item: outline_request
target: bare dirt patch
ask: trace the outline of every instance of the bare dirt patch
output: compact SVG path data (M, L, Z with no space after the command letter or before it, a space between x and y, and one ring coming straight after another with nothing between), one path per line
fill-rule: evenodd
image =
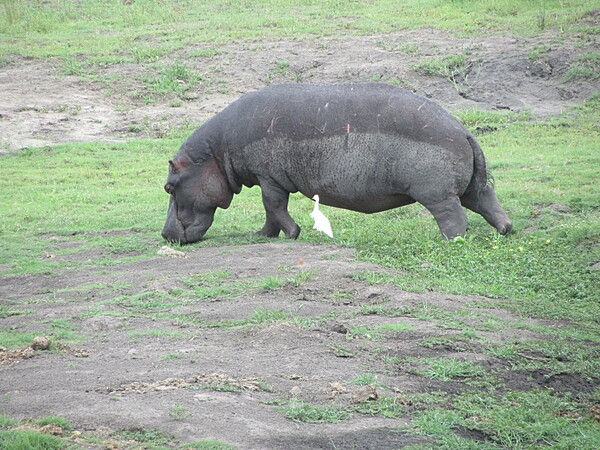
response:
M462 380L440 381L424 376L419 358L442 356L499 368L506 364L474 344L448 339L456 345L424 346L430 337L461 337L460 329L449 329L434 319L418 318L414 311L429 310L451 315L485 299L434 293L408 293L390 285L371 286L354 278L357 272L376 271L389 273L389 269L355 261L352 249L325 245L278 242L237 247L205 248L188 251L183 259L167 256L118 265L112 269L86 268L48 276L20 276L4 278L0 294L11 310L27 312L2 319L2 327L19 332L55 334L54 324L71 324L76 344L54 348L59 351L28 351L27 358L1 366L2 411L16 417L64 416L86 433L97 434L107 430L159 428L181 442L213 438L244 448L397 448L427 439L396 432L407 427L418 406L407 400L412 393L452 392L473 388ZM287 419L281 408L295 400L323 407L353 409L383 396L401 404L398 416L391 418L353 412L349 419L338 423L303 423ZM580 393L594 387L584 380L544 378L543 373L513 373L505 367L493 380L498 387L518 389L548 386ZM503 310L473 308L476 314L469 318L487 342L502 343L541 337L538 333L518 328L489 330L479 326L491 316L510 324L522 320ZM225 290L204 296L195 288L220 284L204 282L217 276ZM366 374L376 377L376 386L366 387L354 382ZM390 315L376 313L377 307L396 312ZM530 324L544 325L550 322L528 320ZM264 280L281 280L271 286Z
M421 406L410 400L412 394L443 392L450 394L473 387L465 379L442 381L425 376L422 358L453 357L483 366L499 389L529 389L539 386L577 393L588 392L598 384L572 376L547 376L542 372L512 372L505 360L489 354L482 343L507 343L543 337L529 327L491 327L483 324L491 317L503 324L562 325L519 318L481 298L453 296L434 292L408 293L390 285L371 286L352 275L364 271L386 272L390 269L354 260L352 248L276 241L268 244L188 250L184 256L167 252L152 259L109 267L72 269L51 275L2 277L0 298L15 314L0 319L0 329L52 336L51 351L28 349L0 353L0 411L14 417L64 416L79 430L109 441L115 430L157 428L173 437L173 443L215 438L245 449L286 448L398 448L429 439L397 431L411 425L411 419ZM110 92L105 82L60 74L60 62L14 58L0 69L0 150L5 151L72 141L107 141L160 136L187 123L201 123L241 94L274 82L392 81L423 94L452 109L475 107L493 110L531 111L540 118L585 100L598 86L586 80L565 81L565 74L578 57L598 44L576 36L452 38L438 31L426 30L379 36L332 38L314 40L228 44L212 57L186 57L193 48L172 56L201 73L204 81L180 103L167 96L147 104L128 94L145 90L135 74L147 69L134 63L98 69L102 75L113 75ZM350 411L351 417L338 423L303 423L286 418L283 408L293 401ZM416 62L464 52L470 64L454 80L421 74L412 68ZM384 397L393 398L402 408L393 418L358 412L356 406ZM441 319L454 316L478 330L479 339L470 339ZM365 374L376 377L376 385L364 387L355 380ZM542 47L541 55L532 60L530 51ZM77 438L83 448L100 448Z

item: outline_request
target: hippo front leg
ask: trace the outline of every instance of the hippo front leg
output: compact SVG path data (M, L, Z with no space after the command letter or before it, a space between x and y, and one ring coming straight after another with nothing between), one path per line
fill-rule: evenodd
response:
M437 203L425 204L424 205L433 215L440 229L442 235L447 239L452 239L458 236L465 234L467 227L467 217L465 212L458 197L454 197Z
M295 222L289 214L288 209L289 193L278 185L269 180L259 180L262 193L262 199L266 214L266 219L265 224L261 230L256 233L268 237L277 237L282 229L287 238L296 239L300 233L300 228Z

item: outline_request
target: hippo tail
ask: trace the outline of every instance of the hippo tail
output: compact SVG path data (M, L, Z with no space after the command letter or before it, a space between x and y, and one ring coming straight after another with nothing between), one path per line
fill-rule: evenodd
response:
M466 192L472 191L479 192L489 184L493 181L490 178L487 170L485 158L482 149L474 137L470 134L468 134L467 139L473 151L473 175Z

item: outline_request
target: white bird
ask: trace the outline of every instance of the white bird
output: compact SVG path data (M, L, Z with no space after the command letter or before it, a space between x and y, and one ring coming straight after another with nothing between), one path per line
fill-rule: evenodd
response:
M316 202L313 211L309 214L314 220L314 224L313 228L326 234L333 239L333 235L330 223L328 219L319 209L319 195L314 195L312 199Z

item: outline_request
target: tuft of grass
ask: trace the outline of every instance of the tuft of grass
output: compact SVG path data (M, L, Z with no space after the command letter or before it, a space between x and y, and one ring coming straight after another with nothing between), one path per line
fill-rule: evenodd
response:
M584 79L594 81L600 79L600 52L594 51L580 54L577 59L577 62L572 65L567 71L565 75L566 81L574 81L580 79Z
M200 440L185 444L180 447L181 450L235 450L236 448L235 446L216 440L204 439L206 440Z
M164 433L158 429L144 428L138 428L134 427L127 429L121 430L114 433L114 436L120 439L136 441L137 442L156 446L167 445L173 441L173 437Z
M37 425L42 427L46 425L53 425L59 427L64 430L72 430L73 428L70 422L66 419L61 417L55 416L50 416L39 419L32 421Z
M354 406L353 410L361 414L384 417L391 418L395 418L408 414L408 409L405 402L395 397L385 396L381 396L375 400L362 402Z
M44 333L26 332L20 332L12 330L6 329L0 329L0 345L9 349L19 348L26 347L30 345L33 338Z
M478 364L468 361L462 361L455 358L426 358L421 361L429 367L420 373L432 379L443 381L451 381L460 378L469 378L480 377L486 375L486 371Z
M350 419L350 414L345 411L341 408L330 408L317 406L296 400L292 400L289 404L283 407L279 407L278 409L284 412L285 417L296 422L313 423L337 423Z
M467 84L469 76L473 66L473 63L465 52L457 54L449 54L440 59L429 59L415 64L411 67L416 71L426 75L443 77L451 81L456 88L461 84Z
M493 396L477 393L465 393L455 400L453 406L461 418L460 421L466 428L484 433L495 444L505 448L525 448L542 443L548 447L559 448L600 448L600 435L593 421L582 414L579 405L568 396L557 395L551 390L535 390L527 392L509 392L503 396Z
M154 95L165 96L172 93L184 98L187 91L194 89L197 84L202 81L202 77L197 73L189 68L185 63L179 62L175 62L167 65L159 65L155 75L149 75L145 77L144 81L150 94Z
M362 374L358 375L352 380L348 383L361 386L376 385L376 386L381 384L377 376L372 374Z
M33 449L54 450L67 449L70 445L68 442L55 436L31 430L10 430L6 431L0 431L0 448L14 450L28 450Z

